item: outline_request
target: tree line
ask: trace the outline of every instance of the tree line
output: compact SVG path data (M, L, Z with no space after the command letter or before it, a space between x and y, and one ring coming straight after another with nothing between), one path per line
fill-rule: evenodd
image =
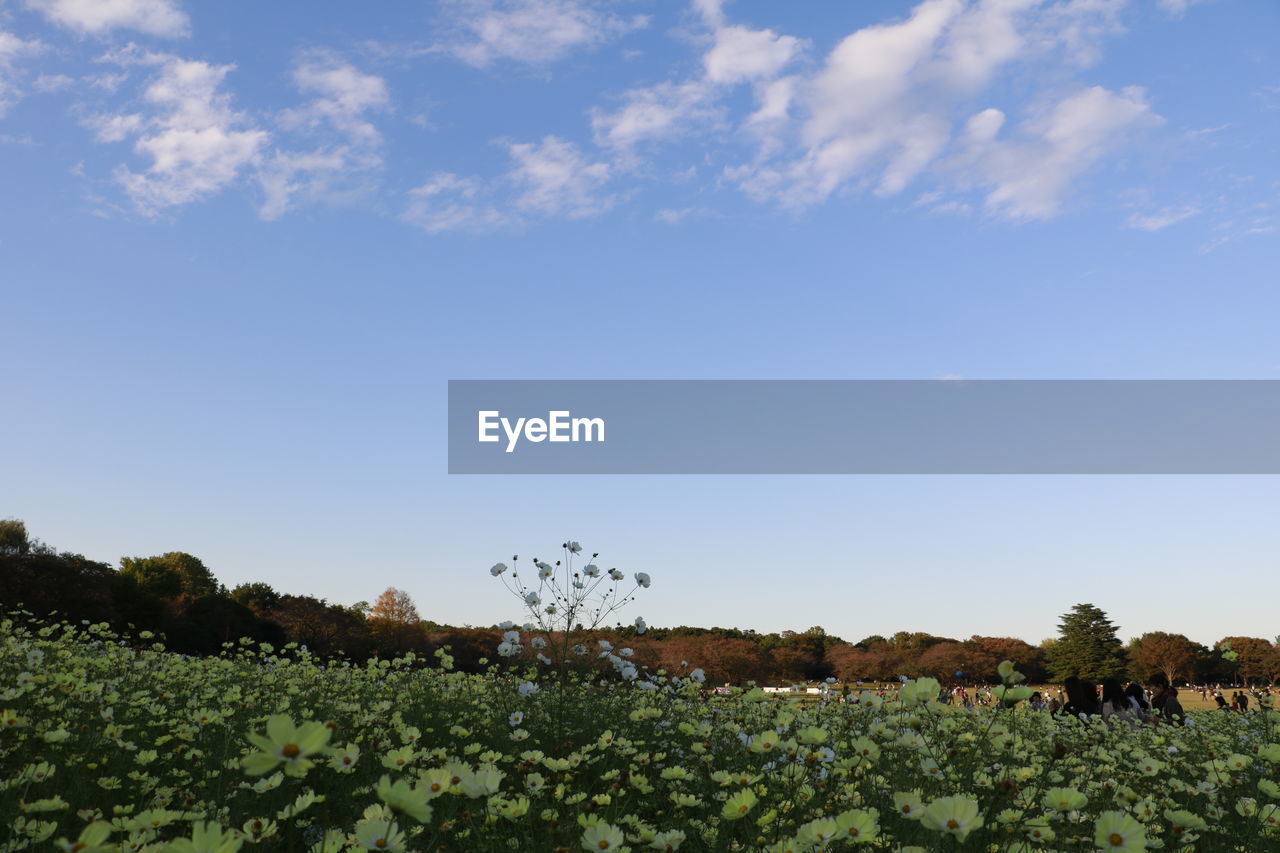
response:
M118 567L53 548L30 536L22 520L0 520L0 612L24 610L39 618L104 622L134 637L143 630L161 634L170 651L196 655L216 654L224 644L245 637L282 647L297 642L319 656L359 661L413 652L424 657L447 645L458 669L476 672L495 662L501 627L454 626L422 618L408 593L390 587L370 603L342 605L308 595L284 593L261 581L226 588L199 558L184 552L121 559ZM959 639L907 631L850 642L815 626L803 631L764 633L736 628L696 627L649 628L642 636L631 625L596 631L592 636L630 647L638 664L675 673L699 666L711 683L793 683L835 678L843 682L886 682L902 677L931 676L947 682L999 682L996 666L1009 659L1033 682L1059 681L1071 675L1094 679L1111 676L1172 683L1274 683L1280 676L1280 650L1270 639L1228 636L1207 648L1178 633L1150 632L1124 645L1105 612L1090 604L1078 604L1062 617L1057 636L1034 646L1018 638L979 636Z

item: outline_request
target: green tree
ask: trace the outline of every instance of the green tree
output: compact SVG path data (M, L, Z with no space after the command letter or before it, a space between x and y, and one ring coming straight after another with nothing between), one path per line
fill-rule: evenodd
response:
M231 591L230 596L234 601L255 611L270 610L279 603L281 596L270 584L259 581L239 584Z
M1123 644L1117 636L1117 626L1113 625L1105 612L1091 604L1083 603L1075 606L1061 617L1058 640L1046 650L1046 660L1051 678L1060 681L1072 675L1094 680L1109 677L1122 677L1128 667Z
M23 556L31 552L31 542L24 521L12 518L0 520L0 555L17 556Z
M143 593L169 599L179 595L198 597L217 594L220 586L212 573L198 558L183 552L169 552L162 555L142 558L122 558L121 563L121 575L131 579Z

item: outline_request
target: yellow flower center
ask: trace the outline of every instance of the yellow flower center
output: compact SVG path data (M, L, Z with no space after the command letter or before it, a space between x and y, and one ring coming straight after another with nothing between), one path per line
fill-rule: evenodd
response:
M374 842L374 846L379 849L385 848L387 845L387 840L384 838L379 838Z
M607 850L610 846L610 842L602 839L598 843L597 847L601 850Z
M739 806L739 814L745 814L749 810L749 806L745 805Z
M284 746L281 751L281 755L287 759L296 759L301 753L301 749L297 744L289 743Z
M904 814L909 814L912 810L911 804L903 804L901 809Z
M959 824L954 818L947 820L947 828L951 830L955 830L959 828Z
M859 830L855 827L849 827L848 831L849 837L857 837L859 834Z
M1113 846L1118 847L1124 845L1124 838L1119 833L1113 832L1108 838L1108 842Z

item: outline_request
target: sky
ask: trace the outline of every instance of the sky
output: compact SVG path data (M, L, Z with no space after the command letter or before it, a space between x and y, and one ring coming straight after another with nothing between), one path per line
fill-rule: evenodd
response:
M650 573L655 583L623 616L650 623L803 630L816 624L849 640L901 630L1046 638L1075 602L1102 606L1126 637L1167 629L1209 644L1226 635L1279 635L1280 479L1262 476L601 476L471 477L446 474L446 384L449 379L1280 379L1280 6L1270 0L940 0L801 3L621 0L452 0L390 4L183 3L178 0L0 0L0 355L8 381L0 418L0 517L19 517L46 543L104 561L181 549L201 557L227 586L254 579L348 604L393 585L409 591L425 619L483 626L521 614L487 569L498 560L554 555L563 540L577 539L605 565Z

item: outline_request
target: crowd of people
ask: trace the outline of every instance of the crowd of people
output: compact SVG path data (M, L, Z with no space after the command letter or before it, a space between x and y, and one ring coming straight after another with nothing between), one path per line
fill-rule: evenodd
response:
M1061 686L1034 692L1025 703L1030 710L1070 716L1099 716L1111 722L1158 723L1182 724L1187 716L1176 687L1158 682L1147 685L1108 677L1097 682L1069 676ZM1229 699L1219 685L1184 688L1207 701L1213 701L1220 711L1244 713L1271 705L1276 692L1275 686L1253 687L1232 691ZM939 696L941 702L972 710L996 706L1000 703L990 685L965 685L956 683ZM871 691L884 698L896 690L897 684L877 685ZM860 688L865 686L860 680L856 685Z

